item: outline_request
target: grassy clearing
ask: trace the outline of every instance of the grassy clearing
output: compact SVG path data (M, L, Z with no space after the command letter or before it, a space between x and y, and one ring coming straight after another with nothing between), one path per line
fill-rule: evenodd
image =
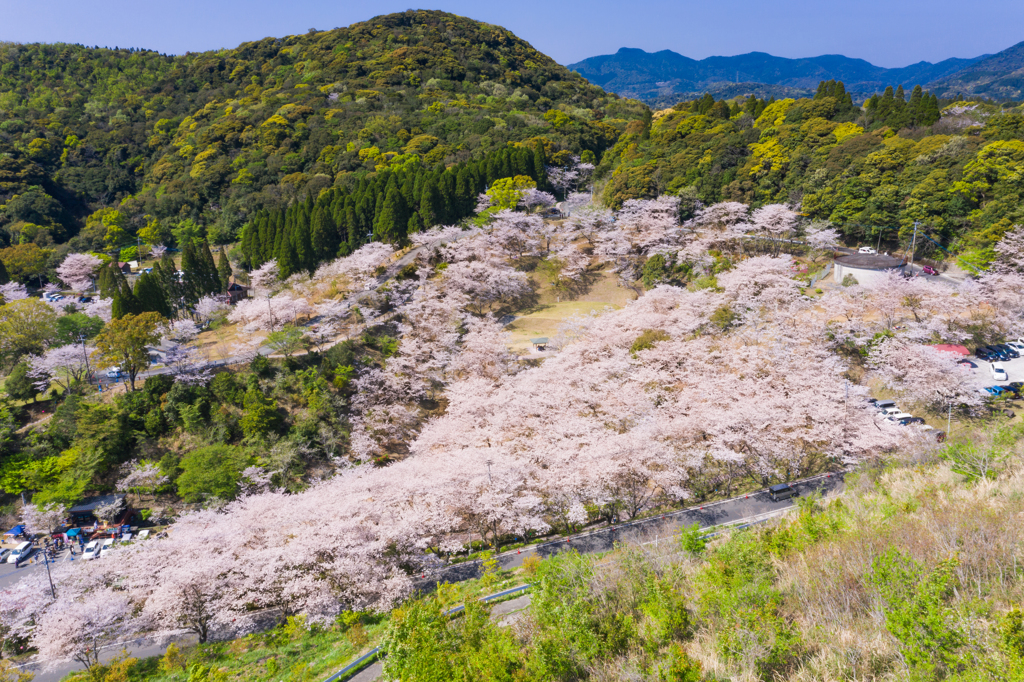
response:
M586 292L570 298L566 293L558 291L545 282L538 287L538 298L536 303L530 307L514 312L516 319L505 328L512 336L510 346L514 351L531 352L530 339L540 337L552 337L556 335L559 327L565 320L575 315L585 315L593 311L601 311L608 306L617 310L636 298L633 292L618 285L618 277L613 273L601 271Z

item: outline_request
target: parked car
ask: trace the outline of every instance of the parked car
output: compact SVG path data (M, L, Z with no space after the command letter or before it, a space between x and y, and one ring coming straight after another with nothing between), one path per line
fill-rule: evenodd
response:
M924 424L924 419L917 417L907 417L909 418L900 419L898 423L903 426L914 424Z
M119 367L112 367L107 370L106 376L111 379L116 379L121 376L121 372Z
M102 557L102 556L106 556L113 547L114 543L114 538L109 538L102 541L101 547L98 555Z
M930 266L924 266L922 269L922 274L933 276L937 276L939 274L937 270Z
M998 396L1010 392L1009 389L999 386L993 386L989 387L989 389L994 395Z
M975 355L978 359L987 361L991 359L992 355L987 349L986 347L980 347L975 350Z
M90 303L94 300L90 297L84 296L78 299L78 303L84 304L89 303Z
M874 248L867 246L863 246L858 249L858 253L863 254L870 254L872 255L878 253Z
M1024 390L1024 382L1018 381L1013 381L1015 382L1010 382L1007 386L1011 389L1019 392L1020 391Z
M975 363L967 359L962 359L957 362L961 365L970 368L976 368L977 366Z
M1021 357L1017 350L1008 344L998 344L994 347L1004 351L1010 358L1015 359Z
M89 560L97 558L100 554L101 546L99 540L93 540L86 544L81 558L84 560Z
M770 499L775 502L788 499L797 495L797 492L789 484L776 484L778 485L771 486L768 491Z
M5 548L0 551L0 563L6 563L7 560L12 550L9 548Z
M994 362L990 364L990 369L993 379L997 381L1008 381L1008 376L1003 366L999 363Z
M876 400L874 404L876 408L880 410L884 410L890 408L895 408L896 404L894 400L889 399L885 400Z
M990 356L989 361L1007 361L1010 359L1007 353L994 345L990 345L985 347Z
M903 413L901 409L895 406L883 408L882 413L886 418L890 418L894 415Z
M7 559L7 563L14 563L18 561L23 561L29 557L33 553L34 549L31 542L25 541L26 542L19 543L11 552Z
M984 396L989 397L997 396L999 394L991 387L978 388L978 392Z
M885 417L889 420L898 423L902 423L902 420L914 417L911 414L903 412L898 412Z
M1024 343L1014 341L1010 341L1005 345L1008 345L1019 353L1024 352Z

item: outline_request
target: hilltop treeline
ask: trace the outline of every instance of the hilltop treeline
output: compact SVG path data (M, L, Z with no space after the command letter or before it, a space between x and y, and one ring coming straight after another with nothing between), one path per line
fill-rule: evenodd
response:
M531 177L539 186L546 183L545 156L542 145L538 143L533 149L523 147L502 150L479 160L431 171L418 166L392 170L361 178L345 185L292 204L286 208L262 211L242 230L241 247L246 265L257 267L275 258L284 277L300 270L312 271L319 264L350 253L370 240L400 243L409 233L440 224L451 224L473 214L478 195L497 179L519 176Z
M137 242L176 244L183 235L228 244L257 212L278 210L335 186L348 186L347 176L368 177L395 168L436 169L481 158L516 144L544 143L546 154L591 152L599 156L633 120L642 118L646 107L594 87L504 29L440 12L411 10L338 29L256 41L231 49L171 57L148 51L88 48L78 45L0 44L0 246L35 243L45 271L71 250L113 252Z
M1019 107L977 103L949 103L915 86L908 99L902 87L889 88L856 107L841 83L825 82L813 98L772 100L742 99L716 101L709 95L655 114L649 126L634 123L600 164L598 173L607 179L602 198L614 207L625 200L667 192L710 203L729 199L754 204L785 202L800 205L808 217L833 221L850 240L905 240L917 220L930 237L952 251L966 251L982 262L991 257L990 245L1013 224L1024 219L1018 175L1024 168L1024 118Z

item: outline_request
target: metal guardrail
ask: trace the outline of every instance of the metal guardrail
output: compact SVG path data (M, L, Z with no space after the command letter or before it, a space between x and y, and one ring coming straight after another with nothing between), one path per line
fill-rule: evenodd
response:
M368 665L376 661L382 654L378 646L354 661L327 679L325 682L338 682L344 679L349 675L356 674ZM508 596L529 590L531 585L527 584L484 597L479 600L485 603ZM447 610L446 615L456 615L465 610L465 604Z

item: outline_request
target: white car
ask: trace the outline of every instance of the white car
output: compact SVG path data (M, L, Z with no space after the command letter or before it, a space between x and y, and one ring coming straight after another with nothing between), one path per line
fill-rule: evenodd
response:
M115 366L107 370L106 374L107 378L116 379L120 377L121 375L120 367Z
M94 540L86 544L82 556L82 560L89 560L97 558L100 554L101 546L99 540Z
M868 254L873 255L878 252L873 248L868 246L863 246L858 249L858 253L863 254Z
M888 407L881 410L882 414L887 418L891 417L893 415L902 413L902 410L896 406L891 406L893 407Z
M102 541L101 550L100 548L99 556L107 556L111 549L113 549L114 542L114 538L109 538Z
M911 414L903 412L898 412L886 416L887 419L894 422L898 422L902 419L910 418L914 417Z
M1019 354L1024 352L1024 343L1018 342L1010 341L1005 344L1016 350Z
M26 541L19 544L13 549L7 559L7 563L14 563L18 561L23 561L29 557L32 553L34 551L31 543Z
M1008 376L1004 368L1001 363L990 363L990 369L992 376L995 381L1008 381Z

